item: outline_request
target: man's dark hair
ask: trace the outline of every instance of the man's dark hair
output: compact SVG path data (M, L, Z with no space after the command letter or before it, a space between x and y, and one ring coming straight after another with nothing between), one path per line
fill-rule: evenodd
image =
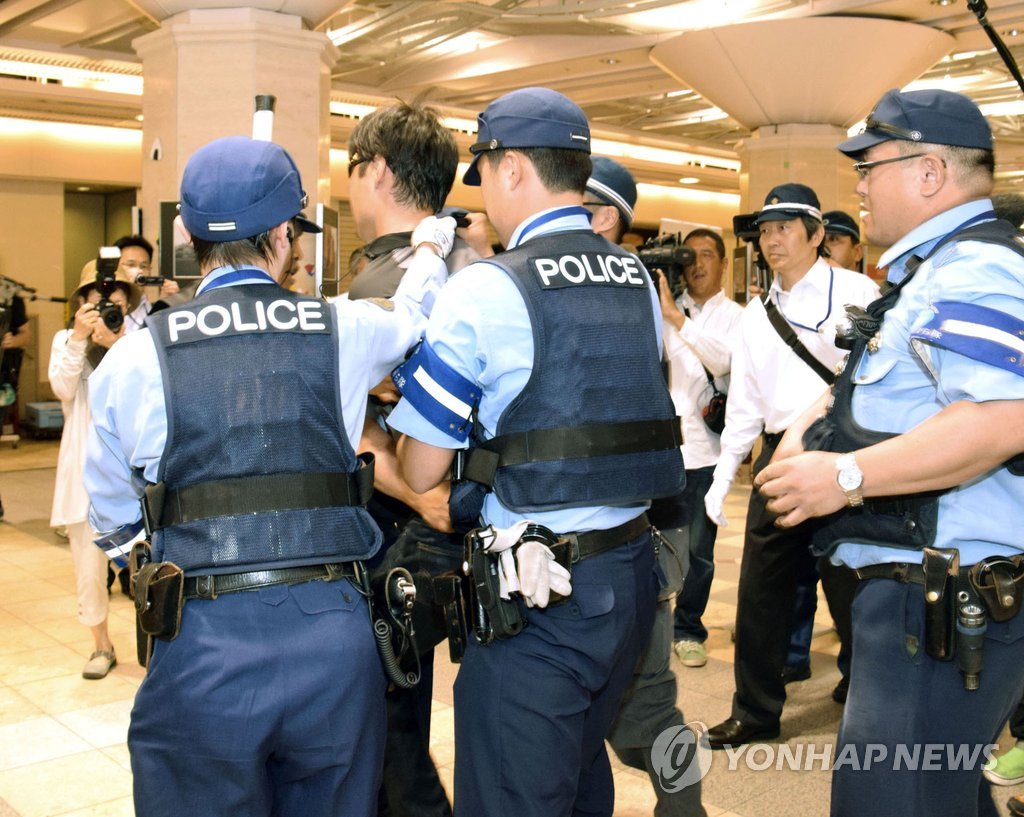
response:
M823 222L808 215L804 215L799 217L805 229L808 240L811 240L816 232L823 227ZM824 257L826 253L824 234L821 240L817 246L816 250L819 257Z
M119 238L113 245L122 251L128 247L138 247L144 250L152 261L154 249L151 243L141 235L132 235Z
M547 190L553 193L570 192L584 193L592 172L592 163L589 154L582 151L558 148L508 148L524 155L533 165L541 182ZM493 167L500 163L505 150L497 149L485 152L485 158Z
M716 232L707 228L696 228L686 235L683 242L684 244L693 238L707 238L712 240L715 244L717 253L720 259L724 259L726 254L726 250L724 241L721 236Z
M269 230L252 237L228 242L211 242L192 235L192 243L199 269L211 269L223 266L243 267L255 263L270 263L273 259L273 251Z
M400 102L390 106L377 109L359 121L349 137L348 146L349 156L370 159L379 154L395 176L395 198L398 203L435 213L442 208L454 182L458 164L458 148L453 135L441 122L436 111L431 108ZM361 174L367 171L361 164L354 171Z

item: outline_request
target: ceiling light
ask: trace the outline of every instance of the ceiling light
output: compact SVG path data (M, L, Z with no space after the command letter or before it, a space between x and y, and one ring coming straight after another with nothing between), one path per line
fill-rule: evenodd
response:
M930 0L930 3L937 6L944 7L952 5L956 3L956 0Z
M690 176L679 178L679 183L684 184L697 184L700 180L698 177Z
M143 79L141 75L105 72L51 65L39 64L14 60L0 60L0 74L33 79L43 82L53 82L71 88L80 88L141 96L143 92Z
M606 58L601 60L602 63L609 65L614 65L620 62L617 58Z
M91 188L87 186L79 186L75 188L77 192L87 192L91 190Z

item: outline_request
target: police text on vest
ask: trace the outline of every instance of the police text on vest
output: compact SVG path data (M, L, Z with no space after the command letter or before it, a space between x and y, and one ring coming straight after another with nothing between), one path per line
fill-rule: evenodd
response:
M325 304L317 301L296 301L280 299L267 303L258 300L234 302L227 304L209 304L196 311L183 310L169 315L168 328L171 343L189 339L197 333L206 337L264 331L287 331L320 332L328 329L324 314Z
M530 263L538 277L542 287L546 289L595 284L634 287L645 287L647 283L637 258L633 256L597 253L568 254L555 258L531 258Z

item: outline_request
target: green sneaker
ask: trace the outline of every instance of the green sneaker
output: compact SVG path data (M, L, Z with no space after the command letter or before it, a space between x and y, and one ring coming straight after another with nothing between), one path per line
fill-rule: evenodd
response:
M692 640L683 640L675 642L673 649L680 661L684 666L697 668L706 665L707 661L707 651L704 643Z
M983 772L985 778L995 785L1016 785L1024 782L1024 741L1018 741L1016 745L998 757L994 756L986 763Z

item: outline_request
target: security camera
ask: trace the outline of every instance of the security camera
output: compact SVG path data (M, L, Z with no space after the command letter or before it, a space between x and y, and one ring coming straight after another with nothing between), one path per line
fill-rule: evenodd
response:
M150 152L151 159L154 161L159 161L162 159L163 151L161 142L159 138L156 138L153 143Z

